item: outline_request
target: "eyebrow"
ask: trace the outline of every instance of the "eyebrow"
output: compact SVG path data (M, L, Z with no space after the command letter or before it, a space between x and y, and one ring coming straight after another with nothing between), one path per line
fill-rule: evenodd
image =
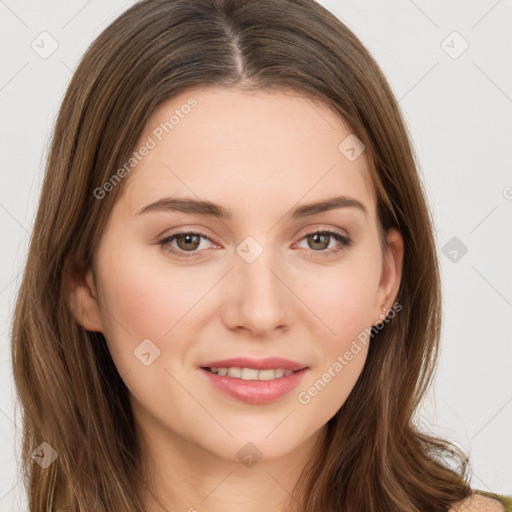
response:
M154 211L176 211L188 214L196 214L208 216L225 220L231 220L233 217L233 212L220 205L209 201L184 198L180 198L166 197L145 206L138 211L136 215L140 215L146 213ZM351 207L355 207L368 216L368 209L357 199L345 196L334 197L302 205L294 209L287 214L288 218L299 219L335 209Z

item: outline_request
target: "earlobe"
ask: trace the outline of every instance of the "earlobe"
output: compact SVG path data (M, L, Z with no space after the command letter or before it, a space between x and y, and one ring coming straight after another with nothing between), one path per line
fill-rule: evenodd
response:
M392 228L387 231L387 247L378 290L374 307L374 318L378 319L373 323L378 323L382 321L393 304L398 293L401 281L404 249L404 245L402 235L398 230Z
M67 295L71 311L76 321L87 330L102 332L103 329L101 317L101 312L97 296L97 293L93 277L92 269L88 269L82 273L75 272L68 275L66 286Z

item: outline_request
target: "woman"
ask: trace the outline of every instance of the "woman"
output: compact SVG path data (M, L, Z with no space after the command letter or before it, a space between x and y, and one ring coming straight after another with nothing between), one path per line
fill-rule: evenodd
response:
M143 0L121 15L91 45L74 74L58 115L26 268L16 307L13 328L13 372L23 413L23 456L30 510L164 511L179 510L402 511L503 510L503 504L469 487L466 456L453 450L448 442L422 432L412 418L431 379L437 357L441 317L440 281L431 221L408 136L396 102L378 66L356 37L329 12L311 0ZM451 457L461 464L457 472L443 462Z

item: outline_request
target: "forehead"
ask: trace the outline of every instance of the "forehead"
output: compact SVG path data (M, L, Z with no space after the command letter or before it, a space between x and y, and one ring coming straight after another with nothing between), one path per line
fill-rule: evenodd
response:
M146 203L167 195L192 195L226 205L243 215L244 209L269 210L270 205L292 205L334 195L348 195L364 202L371 214L373 207L373 192L364 151L357 159L349 159L344 151L348 137L352 137L350 128L339 115L323 103L292 90L264 91L250 92L234 88L224 88L215 86L190 89L162 103L151 116L135 149L145 146L152 147L130 172L123 195L132 213Z

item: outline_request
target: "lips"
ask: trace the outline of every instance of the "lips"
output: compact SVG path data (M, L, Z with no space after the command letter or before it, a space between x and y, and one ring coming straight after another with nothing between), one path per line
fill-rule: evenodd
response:
M214 389L232 399L254 405L268 404L276 401L289 395L291 391L297 387L308 370L305 369L294 372L291 375L267 381L251 380L246 381L242 379L225 376L219 376L206 370L201 369L202 374L208 383L212 385Z
M298 385L309 368L305 365L288 359L273 357L263 359L235 358L207 362L199 368L206 379L216 390L233 399L251 404L268 404L288 395ZM268 378L267 372L274 373L274 378ZM219 374L219 369L225 370ZM229 373L224 374L227 368ZM257 379L252 378L257 374ZM263 375L263 379L259 378Z
M200 368L250 368L258 370L263 370L280 369L298 371L307 367L308 365L287 359L278 357L270 357L262 359L256 359L240 357L221 360L212 361L202 364Z

